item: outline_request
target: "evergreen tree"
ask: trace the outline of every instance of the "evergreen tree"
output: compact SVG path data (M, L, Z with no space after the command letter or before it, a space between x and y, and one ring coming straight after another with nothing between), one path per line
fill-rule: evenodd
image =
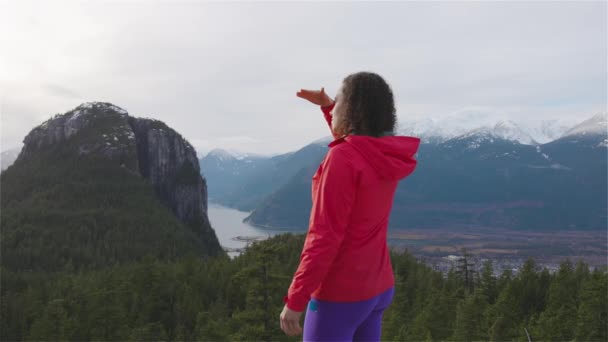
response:
M456 272L459 275L463 282L465 291L465 294L469 294L473 292L475 283L475 275L476 271L475 268L475 264L472 260L472 256L467 252L465 248L461 249L462 254L461 258L458 260L458 264Z
M520 326L521 314L517 296L517 285L513 282L507 284L499 295L497 301L494 306L492 306L486 316L490 326L488 333L491 341L504 341L516 339L524 333L523 329L520 332ZM504 279L509 276L503 272Z
M581 302L578 309L575 336L577 341L604 341L608 340L608 272L603 272L597 269L582 283L581 294Z
M518 285L518 292L517 297L522 317L521 316L522 321L529 322L531 316L538 314L544 310L545 304L545 298L547 290L548 289L540 287L539 270L535 262L532 258L528 258L524 264L516 279L515 283Z
M534 329L533 338L545 340L572 340L574 337L574 333L576 325L578 293L577 285L577 281L574 276L574 268L569 259L561 263L558 271L550 286L547 307L545 311L540 315L536 329Z
M281 246L266 244L262 244L256 242L250 248L250 252L253 256L253 261L234 276L235 281L239 282L247 289L245 310L235 313L235 320L242 322L240 331L232 337L239 340L242 338L269 341L274 337L282 333L277 322L277 318L282 308L281 296L276 296L287 288L284 284L275 280L289 280L288 276L274 273L275 265L279 262L276 257Z
M497 282L496 278L494 275L493 265L491 259L484 262L481 274L480 285L482 294L486 297L488 304L494 304L498 295Z
M488 305L485 295L478 289L470 296L459 302L456 314L456 318L455 327L453 335L453 340L464 341L488 340L487 329L485 325L484 313Z

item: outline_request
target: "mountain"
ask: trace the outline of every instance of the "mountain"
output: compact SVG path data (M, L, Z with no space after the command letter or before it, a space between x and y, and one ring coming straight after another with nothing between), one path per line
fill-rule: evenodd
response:
M595 215L603 215L605 221L607 187L606 183L608 166L608 122L606 113L600 113L571 128L560 138L542 146L543 152L554 165L562 165L570 170L576 182L562 182L559 186L565 193L569 194L570 199L564 199L563 205L572 215L580 213L572 209L572 205L588 208L595 208ZM605 206L596 208L596 202ZM583 211L589 216L594 214Z
M256 200L258 196L256 191L244 193L242 190L246 185L249 180L257 179L270 172L274 172L275 164L271 158L261 156L235 155L225 150L219 149L215 149L199 160L201 173L205 175L209 185L208 191L209 201L243 209L248 209L247 202Z
M224 150L214 150L200 160L201 170L206 176L209 183L209 197L211 201L245 211L251 211L265 198L283 186L302 170L320 162L327 149L327 144L322 143L328 138L323 138L296 151L270 157L256 156L239 158Z
M572 139L583 138L588 138L592 139L596 138L600 138L600 143L604 144L604 140L601 140L601 138L605 138L608 134L606 127L608 126L608 113L604 112L605 113L599 113L575 126L570 129L563 134L561 138L568 138Z
M417 156L419 163L415 173L400 183L396 193L390 224L391 228L472 227L496 227L526 230L583 229L606 229L607 209L606 153L605 136L606 123L600 115L571 128L570 134L548 143L539 145L523 144L518 141L531 138L516 126L507 122L477 129L442 142L425 143L421 145ZM288 229L306 229L310 210L310 179L317 165L311 165L259 204L246 220L256 226Z
M6 150L0 153L1 168L2 172L4 170L14 163L14 162L17 158L21 150L21 147L17 147L19 148L14 148Z
M68 268L87 269L111 265L140 259L148 255L156 258L171 259L187 255L205 257L222 254L221 248L207 216L206 182L201 176L195 151L183 137L160 121L129 116L125 110L109 103L91 101L63 114L58 114L35 128L25 137L22 151L15 163L2 172L0 179L2 190L2 254L3 266L16 270L38 269L47 271Z
M480 127L488 126L494 126L496 122L494 115L482 108L468 108L442 116L419 119L410 119L399 121L397 131L399 135L412 136L420 137L423 142L440 143L464 134Z
M518 142L522 144L529 145L537 145L538 143L531 135L514 122L509 120L498 122L493 128L492 126L491 132L496 136L504 139Z
M260 201L277 190L299 171L308 167L306 163L309 158L300 159L298 154L291 156L294 152L272 157L215 149L201 160L201 170L210 180L209 199L224 205L247 211L253 210ZM465 110L446 117L400 121L396 134L421 137L423 144L441 144L451 140L456 141L460 140L469 142L469 148L495 140L506 140L520 144L537 146L557 139L572 127L566 119L540 121L537 125L522 125L510 120L497 120L482 110ZM326 136L310 143L308 147L317 146L322 148L316 152L324 154L328 143L332 141L332 137ZM289 171L282 168L278 163L281 159L289 160L288 164L293 164ZM313 156L312 160L322 160L322 155Z
M515 123L511 121L500 121L492 127L488 127L486 126L475 129L462 135L457 136L450 140L454 141L465 140L470 142L469 148L476 148L481 144L490 142L491 143L495 140L503 140L528 145L536 145L537 143L530 135L523 130Z
M510 120L501 119L482 111L469 110L455 113L444 117L403 120L399 122L397 132L401 135L420 137L423 142L434 143L441 143L451 139L480 129L492 131L494 135L510 140L516 141L523 144L534 145L550 142L562 136L574 123L572 119L544 120L523 124Z
M301 169L294 175L284 185L280 187L274 192L265 197L243 221L252 225L264 228L290 230L294 231L306 229L308 227L302 224L308 222L311 208L311 200L310 196L311 182L311 178L316 169L315 164L321 163L321 159L318 162Z
M561 137L567 131L571 128L574 124L570 118L569 120L563 119L553 119L549 120L543 120L535 125L531 125L527 126L527 131L530 135L534 137L534 140L542 144L548 143Z

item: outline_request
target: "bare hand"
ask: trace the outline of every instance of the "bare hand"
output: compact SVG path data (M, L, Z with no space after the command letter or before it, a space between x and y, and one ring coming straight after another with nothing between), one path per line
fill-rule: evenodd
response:
M313 90L301 89L296 95L301 98L305 99L317 105L324 106L328 106L334 103L334 100L332 99L325 93L324 88L321 88L321 90Z
M302 312L297 312L290 309L285 305L282 312L280 316L280 322L281 328L287 335L291 336L295 336L301 334L303 330L302 329L299 322Z

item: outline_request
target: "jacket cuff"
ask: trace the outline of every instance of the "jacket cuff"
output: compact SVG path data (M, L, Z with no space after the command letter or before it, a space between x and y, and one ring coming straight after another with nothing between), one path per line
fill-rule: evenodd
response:
M330 105L328 106L321 106L321 109L325 114L329 115L330 111L334 108L335 104L335 102Z
M308 303L308 300L304 301L299 301L295 300L292 298L290 298L286 295L283 299L283 301L287 306L290 310L297 312L301 312L305 311L306 308Z

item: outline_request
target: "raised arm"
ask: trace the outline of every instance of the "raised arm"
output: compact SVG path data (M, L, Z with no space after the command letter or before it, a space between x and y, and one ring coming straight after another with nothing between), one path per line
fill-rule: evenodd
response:
M331 111L334 107L335 106L335 102L331 102L333 103L327 106L321 106L321 109L324 114L325 119L334 138L337 138L332 129L332 118Z
M337 138L332 129L332 118L331 111L335 105L335 101L325 93L323 86L320 90L313 90L301 89L296 95L301 98L305 99L316 105L319 105L324 114L325 119L329 127L333 137Z

